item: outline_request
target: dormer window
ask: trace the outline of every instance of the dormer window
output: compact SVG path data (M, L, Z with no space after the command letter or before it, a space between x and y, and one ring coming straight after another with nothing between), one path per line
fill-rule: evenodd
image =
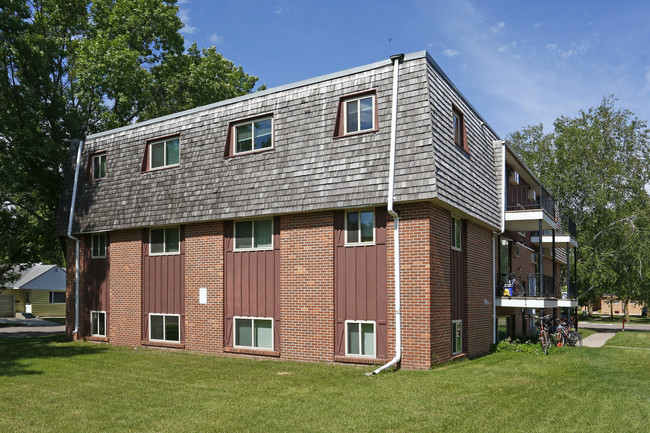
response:
M455 144L464 150L469 153L469 146L468 144L464 117L461 111L456 107L452 105L452 117L453 139Z
M106 177L106 154L105 152L99 153L92 156L92 177L93 181L100 180Z
M344 101L344 106L345 112L344 116L345 122L345 133L347 134L365 131L374 130L375 128L374 122L375 118L374 111L374 94L347 100Z
M149 147L148 151L149 157L149 169L152 170L170 167L179 165L180 148L179 137L176 137L157 141L149 143Z
M238 154L251 152L265 149L273 147L273 119L269 117L267 118L245 122L234 125L234 154Z

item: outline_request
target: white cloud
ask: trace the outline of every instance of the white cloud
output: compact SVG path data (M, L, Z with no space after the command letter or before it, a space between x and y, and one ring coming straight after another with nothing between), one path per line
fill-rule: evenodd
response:
M449 57L453 57L458 55L460 54L459 51L452 49L446 49L442 51L442 54Z
M491 28L493 32L497 32L503 28L505 27L505 22L499 22L497 25Z
M279 15L283 15L288 13L290 9L288 2L288 0L282 0L278 5L275 11L275 14Z
M575 55L581 55L586 54L591 47L589 43L585 41L581 41L580 43L572 42L569 49L563 49L559 48L556 44L547 44L546 47L551 53L558 55L565 59Z
M181 21L185 26L180 30L181 33L190 34L190 35L194 33L198 30L197 27L190 25L190 20L189 15L191 9L179 8L178 16Z
M215 45L219 45L223 44L225 38L217 34L213 34L209 36L209 42Z
M508 47L506 46L501 46L500 48L499 46L498 52L501 53L506 53L508 51Z

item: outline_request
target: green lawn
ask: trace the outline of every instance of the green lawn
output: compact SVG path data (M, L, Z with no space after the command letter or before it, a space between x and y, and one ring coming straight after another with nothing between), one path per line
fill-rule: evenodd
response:
M596 330L584 328L579 328L579 331L583 338L583 339L597 332Z
M0 400L0 432L148 431L249 431L272 432L297 431L352 432L475 431L525 431L544 432L568 429L585 429L591 432L646 432L648 427L650 351L624 349L554 348L548 356L520 353L498 353L473 360L448 364L428 371L395 371L372 377L363 375L371 368L285 362L209 356L163 350L121 348L98 344L63 342L60 337L41 339L0 339L0 381L2 392Z
M620 316L614 315L613 317L609 315L581 315L579 321L586 321L594 323L621 323L624 316ZM634 316L630 316L630 323L637 324L650 324L650 317Z
M648 348L650 349L650 332L636 331L617 332L616 335L606 342L606 346L620 346L625 347Z

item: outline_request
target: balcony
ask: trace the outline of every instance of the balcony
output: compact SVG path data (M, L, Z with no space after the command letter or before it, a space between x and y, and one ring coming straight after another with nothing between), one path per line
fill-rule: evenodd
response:
M500 277L501 283L497 285L497 291L495 299L495 307L501 307L524 308L544 308L567 307L578 307L578 302L575 295L575 290L571 290L568 297L563 298L562 294L558 288L558 284L554 277L546 275L543 276L543 288L538 284L539 278L539 274L529 274L518 278L524 289L524 294L521 296L504 296L504 287L505 275L501 274Z
M509 185L507 189L507 194L505 218L506 229L512 231L532 231L539 230L540 222L542 230L555 230L557 226L556 223L556 207L555 202L548 192L542 186L518 185Z

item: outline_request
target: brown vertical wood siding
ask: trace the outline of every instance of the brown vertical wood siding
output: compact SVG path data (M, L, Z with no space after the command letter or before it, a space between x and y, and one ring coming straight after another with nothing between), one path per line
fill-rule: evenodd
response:
M180 314L180 342L185 343L185 301L184 297L185 289L185 238L184 227L180 226L180 254L160 255L149 256L149 229L143 229L142 255L143 259L142 272L142 340L149 340L149 322L148 317L150 313L163 314Z
M374 245L362 246L345 246L345 211L336 212L334 222L335 248L335 351L337 356L345 356L345 320L351 320L376 321L377 343L376 358L387 358L387 316L388 312L387 303L387 258L386 227L387 213L386 208L376 208L375 213L375 229L376 237Z
M274 343L274 351L281 352L280 277L280 217L275 217L273 221L273 249L256 251L234 251L234 221L224 222L224 284L225 288L224 299L225 307L224 330L224 347L234 347L233 320L234 316L267 317L273 317Z
M85 335L89 336L91 331L90 322L90 311L106 311L106 335L109 336L110 313L109 302L110 242L110 235L107 234L106 258L91 258L91 235L87 236L84 251L86 267L86 290L83 314L88 321L88 326L85 327Z

